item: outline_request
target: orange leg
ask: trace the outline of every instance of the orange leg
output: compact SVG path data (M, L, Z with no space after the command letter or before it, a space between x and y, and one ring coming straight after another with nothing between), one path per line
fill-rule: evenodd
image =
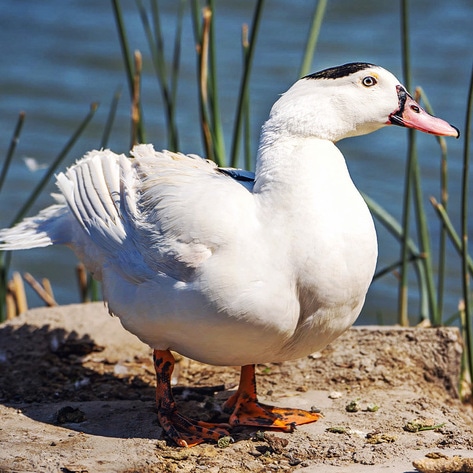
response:
M233 410L229 422L231 426L245 425L266 428L274 428L289 432L294 430L295 426L316 421L320 418L319 414L299 409L287 408L279 408L263 404L258 402L256 392L255 365L246 365L241 368L241 374L240 383L238 389L226 402L224 406L225 410L229 411Z
M154 350L153 357L157 380L156 399L159 421L166 434L178 445L182 447L190 447L209 440L217 441L222 436L228 435L228 431L223 427L230 427L225 424L218 425L205 422L192 420L178 413L175 401L172 394L171 385L171 377L175 361L173 356L169 350Z

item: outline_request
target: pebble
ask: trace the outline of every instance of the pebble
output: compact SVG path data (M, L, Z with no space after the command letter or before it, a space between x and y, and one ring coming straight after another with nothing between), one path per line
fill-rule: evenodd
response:
M343 396L341 392L335 391L333 391L329 393L328 397L331 399L338 399L342 397Z

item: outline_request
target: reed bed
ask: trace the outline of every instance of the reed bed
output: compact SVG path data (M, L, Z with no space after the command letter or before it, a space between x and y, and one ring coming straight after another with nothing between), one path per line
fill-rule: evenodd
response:
M464 361L466 379L473 379L473 327L471 309L470 277L473 273L473 260L469 254L468 237L468 197L471 114L473 98L473 75L472 71L465 114L461 209L461 228L456 230L449 215L448 188L448 152L445 139L437 138L441 162L440 199L431 198L440 229L438 244L434 245L429 230L431 224L425 207L430 204L424 200L415 131L409 129L402 208L402 216L399 221L366 194L365 199L375 218L392 234L399 245L399 260L377 271L375 279L394 273L399 274L397 322L404 326L420 323L433 326L455 323L461 327L466 342ZM122 14L120 0L112 0L111 12L115 19L126 72L131 114L130 127L130 145L146 141L146 132L142 117L143 104L140 99L141 75L143 60L151 62L164 106L161 112L165 117L167 142L161 146L173 150L179 150L181 131L176 119L183 21L186 14L191 16L195 46L198 101L201 137L206 156L220 165L250 168L253 162L251 128L250 124L251 104L249 89L256 45L265 7L265 0L256 0L250 24L242 25L241 44L242 63L238 95L230 143L225 143L219 97L217 51L218 45L215 38L215 23L218 19L213 0L208 0L203 5L197 0L179 0L175 21L175 36L164 39L159 1L151 0L146 5L140 0L136 2L149 50L145 52L131 51L126 22ZM0 254L0 321L26 308L22 278L15 273L9 282L10 259L8 254ZM463 296L457 313L449 314L444 311L446 264L446 248L449 241L457 251ZM16 223L25 215L90 121L97 107L94 103L90 110L12 221ZM309 73L328 0L319 0L309 18L307 42L301 54L300 76ZM400 0L401 43L404 84L412 91L409 12L409 0ZM0 170L0 193L14 155L25 117L21 112L12 135L11 144ZM84 272L83 268L78 268L78 278L82 301L100 299L100 290ZM117 104L121 97L121 91L116 91L99 147L105 147L112 132ZM47 281L39 283L30 277L26 277L27 282L34 287L48 305L55 304L54 297ZM429 112L433 112L424 90L418 86L415 94ZM418 314L408 314L409 300L413 293L420 302ZM413 273L417 278L413 284L408 275ZM434 246L440 248L435 256L431 250Z

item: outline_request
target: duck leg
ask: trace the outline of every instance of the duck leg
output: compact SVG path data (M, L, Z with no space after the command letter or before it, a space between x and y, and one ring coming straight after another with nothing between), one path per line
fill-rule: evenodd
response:
M157 380L156 399L158 414L158 419L163 429L170 438L178 445L182 447L190 447L209 440L217 441L222 436L228 435L228 431L223 427L230 427L225 424L213 424L201 421L196 421L188 418L178 413L176 403L173 397L171 386L171 377L174 367L175 361L173 356L169 350L154 350L153 357Z
M265 428L274 428L289 432L293 431L295 426L316 421L320 418L319 414L295 408L279 408L263 404L258 402L256 392L255 365L246 365L241 368L241 376L239 386L236 392L228 399L224 405L226 411L232 411L229 422L231 426L236 426L241 425Z

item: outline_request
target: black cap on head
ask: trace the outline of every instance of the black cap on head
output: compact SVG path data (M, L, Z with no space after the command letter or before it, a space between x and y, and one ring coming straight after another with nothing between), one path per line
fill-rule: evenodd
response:
M321 71L310 74L302 77L308 79L336 79L347 76L354 73L359 71L365 69L375 66L375 65L369 63L359 62L349 63L339 66L328 68Z

